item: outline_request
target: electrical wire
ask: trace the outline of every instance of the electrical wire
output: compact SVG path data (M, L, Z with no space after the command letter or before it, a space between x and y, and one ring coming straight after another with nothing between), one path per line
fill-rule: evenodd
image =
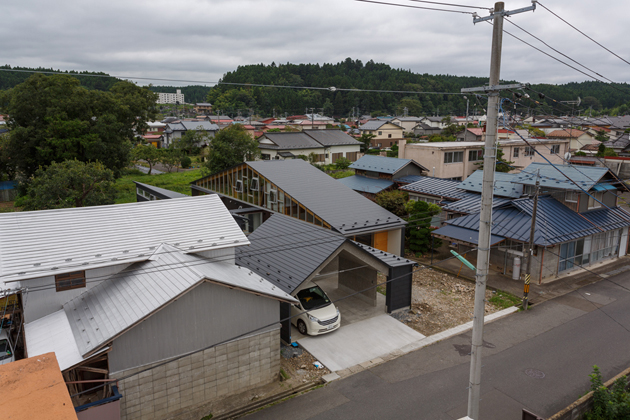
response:
M630 65L630 62L623 58L592 38L564 19L555 13L538 1L537 4L539 5L556 17L581 34L602 48L618 58L626 63Z
M431 4L442 5L456 7L471 8L475 9L492 10L492 8L486 7L477 6L465 5L446 3L432 1L420 0L407 0L414 2Z
M354 0L358 2L377 4L383 5L403 7L408 8L438 11L455 13L464 14L468 14L472 15L475 13L471 12L454 10L435 8L408 5L393 3L379 1L369 0Z

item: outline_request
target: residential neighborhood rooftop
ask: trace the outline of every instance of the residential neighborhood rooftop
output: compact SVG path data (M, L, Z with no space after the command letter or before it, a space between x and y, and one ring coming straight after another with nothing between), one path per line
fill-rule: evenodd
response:
M514 181L516 174L505 173L501 172L495 172L493 194L499 196L513 198L518 198L522 196L523 192L523 184L515 183ZM458 188L468 191L482 193L483 177L483 170L477 170L465 180L459 184Z
M353 190L373 194L377 194L382 191L394 185L394 182L384 179L379 179L369 178L364 176L358 175L353 175L353 176L342 178L338 180L340 182Z
M606 167L594 167L553 164L533 162L513 178L515 183L520 183L526 185L535 185L537 176L539 176L540 185L552 188L574 190L589 190L603 178L610 170Z
M411 159L404 159L389 157L370 155L365 155L358 160L350 165L350 168L384 173L390 174L394 174L406 166L410 164L418 166L424 171L428 171L429 170Z

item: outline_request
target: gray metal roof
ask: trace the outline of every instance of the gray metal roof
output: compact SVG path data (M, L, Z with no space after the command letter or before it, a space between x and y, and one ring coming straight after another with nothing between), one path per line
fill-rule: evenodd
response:
M481 206L481 194L475 195L458 201L452 202L446 205L442 206L442 210L449 211L460 213L468 214L479 213ZM493 197L493 208L498 207L510 202L512 200L508 198L501 198Z
M137 186L144 190L155 193L166 198L172 199L173 198L178 198L189 197L188 195L157 187L151 185L145 184L135 181L133 181Z
M473 230L451 225L447 225L433 231L431 235L443 236L451 238L465 242L474 244L478 245L479 236L479 232L477 230ZM500 236L491 234L491 241L490 245L492 246L506 239L505 237Z
M604 231L630 226L630 214L619 208L601 209L578 214L549 196L543 196L539 199L534 241L538 245L547 246L577 239ZM492 234L502 236L523 242L529 241L531 223L531 216L533 208L533 199L526 198L511 201L507 206L493 209L492 222ZM446 222L448 224L478 231L479 225L479 214L472 214L463 217L450 220Z
M358 175L338 179L338 181L350 188L358 192L364 192L372 194L377 194L382 191L394 185L392 181L382 179L378 179L370 178Z
M331 129L327 130L308 130L303 132L315 140L319 143L324 146L347 145L358 145L362 144L359 141L340 130L336 129Z
M284 301L295 302L295 299L271 283L247 269L233 264L217 262L202 257L186 254L174 247L162 244L149 259L151 260L137 263L71 300L63 305L68 320L81 355L85 356L105 345L116 337L206 280Z
M319 148L324 147L309 136L301 132L271 133L267 132L260 138L266 138L273 142L277 147L273 148L286 149L298 149ZM260 148L270 148L271 145L262 144L258 143Z
M350 165L350 168L385 173L390 174L394 174L410 164L416 165L418 167L423 171L427 171L429 170L411 159L404 159L370 155L365 155Z
M457 200L468 198L477 195L459 188L461 181L450 180L432 177L416 176L409 176L398 179L397 182L404 182L413 181L412 183L399 187L399 189L405 191L413 193L432 195L437 197L446 198Z
M217 131L220 129L218 125L207 121L182 121L175 123L168 123L169 127L174 131L202 130L209 131Z
M351 243L391 267L414 264L412 261L356 243L333 231L304 222L291 217L278 214L274 214L249 236L251 246L237 249L236 256L236 263L267 279L270 283L277 286L287 293L292 293L320 267L337 249L345 243Z
M522 196L523 192L523 184L514 183L514 181L516 174L505 173L501 172L495 172L495 178L493 195L512 198L518 198ZM469 191L481 193L482 189L483 174L483 170L477 170L459 185L458 188Z
M619 150L623 150L630 146L630 133L624 133L615 139L604 142L604 145L607 147Z
M0 281L19 280L146 260L161 243L172 244L193 253L209 250L245 245L249 243L218 195L200 196L112 205L24 212L0 213ZM174 221L173 215L186 215Z
M579 166L539 163L531 163L531 164L519 173L515 177L513 182L528 185L535 185L537 174L539 174L541 187L574 190L589 190L605 176L610 170L605 167L595 167ZM575 181L580 187L576 186L571 180Z
M302 204L316 215L329 224L332 228L345 235L391 229L404 226L406 222L367 198L349 188L310 164L300 159L286 160L254 161L245 163Z
M386 120L371 120L362 125L357 128L360 130L377 130L387 123L388 123L392 124L388 121ZM396 127L403 129L401 127L397 126Z

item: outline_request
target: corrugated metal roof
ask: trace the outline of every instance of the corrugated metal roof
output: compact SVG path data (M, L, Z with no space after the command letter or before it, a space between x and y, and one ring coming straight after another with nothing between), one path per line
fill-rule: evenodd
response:
M479 212L481 207L481 195L476 195L458 201L452 202L442 206L442 210L449 211L460 213L471 214ZM508 198L501 198L493 197L493 208L498 207L510 202L512 200Z
M220 129L218 125L208 121L182 121L175 123L168 123L169 127L174 131L200 130L211 131L217 131Z
M385 173L390 174L394 174L409 164L413 164L425 171L429 170L411 159L404 159L387 157L370 155L365 155L349 166L350 168Z
M593 188L593 190L597 191L616 190L618 188L610 184L596 184Z
M479 231L459 227L451 225L447 225L443 227L433 231L432 235L444 236L465 242L474 244L478 246L479 235ZM506 239L506 238L501 236L495 235L491 235L491 246L492 246Z
M271 141L280 149L295 149L316 148L320 148L323 146L309 136L301 132L276 133L276 132L271 133L267 132L263 136ZM259 147L264 148L270 148L269 145L263 144L259 144Z
M364 124L359 126L358 129L361 130L377 130L387 123L389 123L389 121L383 120L371 120L369 121L368 121ZM398 126L397 127L399 128L403 129L402 128Z
M391 267L396 267L412 265L418 265L418 263L395 254L390 253L359 243L355 241L350 241L351 243L360 248L381 261L387 265Z
M370 178L358 175L338 179L338 181L350 188L356 191L360 192L364 192L373 194L377 194L382 191L394 185L392 181L382 179L378 179Z
M138 261L146 260L161 243L172 244L191 253L249 244L248 240L218 196L212 195L123 204L26 212L0 213L0 281L19 280ZM183 215L177 219L173 219L173 215Z
M134 183L142 189L147 191L156 193L162 196L169 198L178 198L189 197L188 195L181 193L176 192L158 187L134 181Z
M535 244L545 246L573 240L588 236L604 231L615 229L625 226L630 226L630 214L619 208L607 209L601 209L578 214L549 196L543 196L539 198L534 238ZM514 200L504 207L494 209L492 219L492 233L498 235L524 242L529 241L531 225L531 216L533 209L533 199L529 198ZM479 225L479 214L472 214L459 218L450 220L445 223L478 231Z
M252 168L302 204L342 234L355 234L396 228L404 226L406 222L367 198L349 188L310 164L300 159L286 160L254 161L246 163Z
M347 145L360 145L361 143L357 140L340 130L336 129L331 129L327 130L309 130L305 133L314 139L319 143L324 146Z
M537 176L539 174L541 187L574 190L590 190L605 175L610 171L605 167L596 167L560 165L553 165L545 163L535 163L530 164L529 166L516 175L513 182L528 185L535 185ZM572 182L569 179L574 181L581 187L579 188Z
M356 243L333 231L304 222L291 217L278 214L274 214L249 236L251 246L237 249L236 258L236 263L267 279L270 283L277 286L287 293L292 293L341 246L347 241L356 245L388 265L395 266L413 264L413 262L392 254L388 254Z
M294 302L294 298L258 275L245 268L230 264L211 261L202 257L186 254L174 247L162 244L148 261L137 263L64 304L64 309L81 355L85 356L106 344L117 336L206 280L268 296L277 299Z
M425 194L457 200L468 198L477 195L459 188L461 181L457 181L431 177L417 176L409 176L398 179L397 182L405 182L409 180L415 181L398 189L414 193Z
M495 178L493 194L498 196L514 198L518 198L522 196L523 192L523 184L515 183L513 182L515 178L516 174L505 173L499 172L495 172ZM483 170L477 170L472 174L457 187L461 189L480 193L482 192Z

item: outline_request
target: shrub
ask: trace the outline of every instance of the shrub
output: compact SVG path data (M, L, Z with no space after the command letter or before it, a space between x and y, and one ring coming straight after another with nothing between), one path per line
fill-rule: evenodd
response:
M630 395L626 390L628 383L627 377L624 376L616 380L610 389L606 388L603 383L599 367L594 365L593 372L590 376L591 380L591 390L593 393L593 407L590 412L586 413L586 420L622 420L630 418Z
M191 165L192 162L189 156L183 156L180 162L182 168L184 169L188 169Z
M344 157L340 157L335 163L335 165L336 169L340 170L344 170L348 168L351 164L352 162L348 159Z

